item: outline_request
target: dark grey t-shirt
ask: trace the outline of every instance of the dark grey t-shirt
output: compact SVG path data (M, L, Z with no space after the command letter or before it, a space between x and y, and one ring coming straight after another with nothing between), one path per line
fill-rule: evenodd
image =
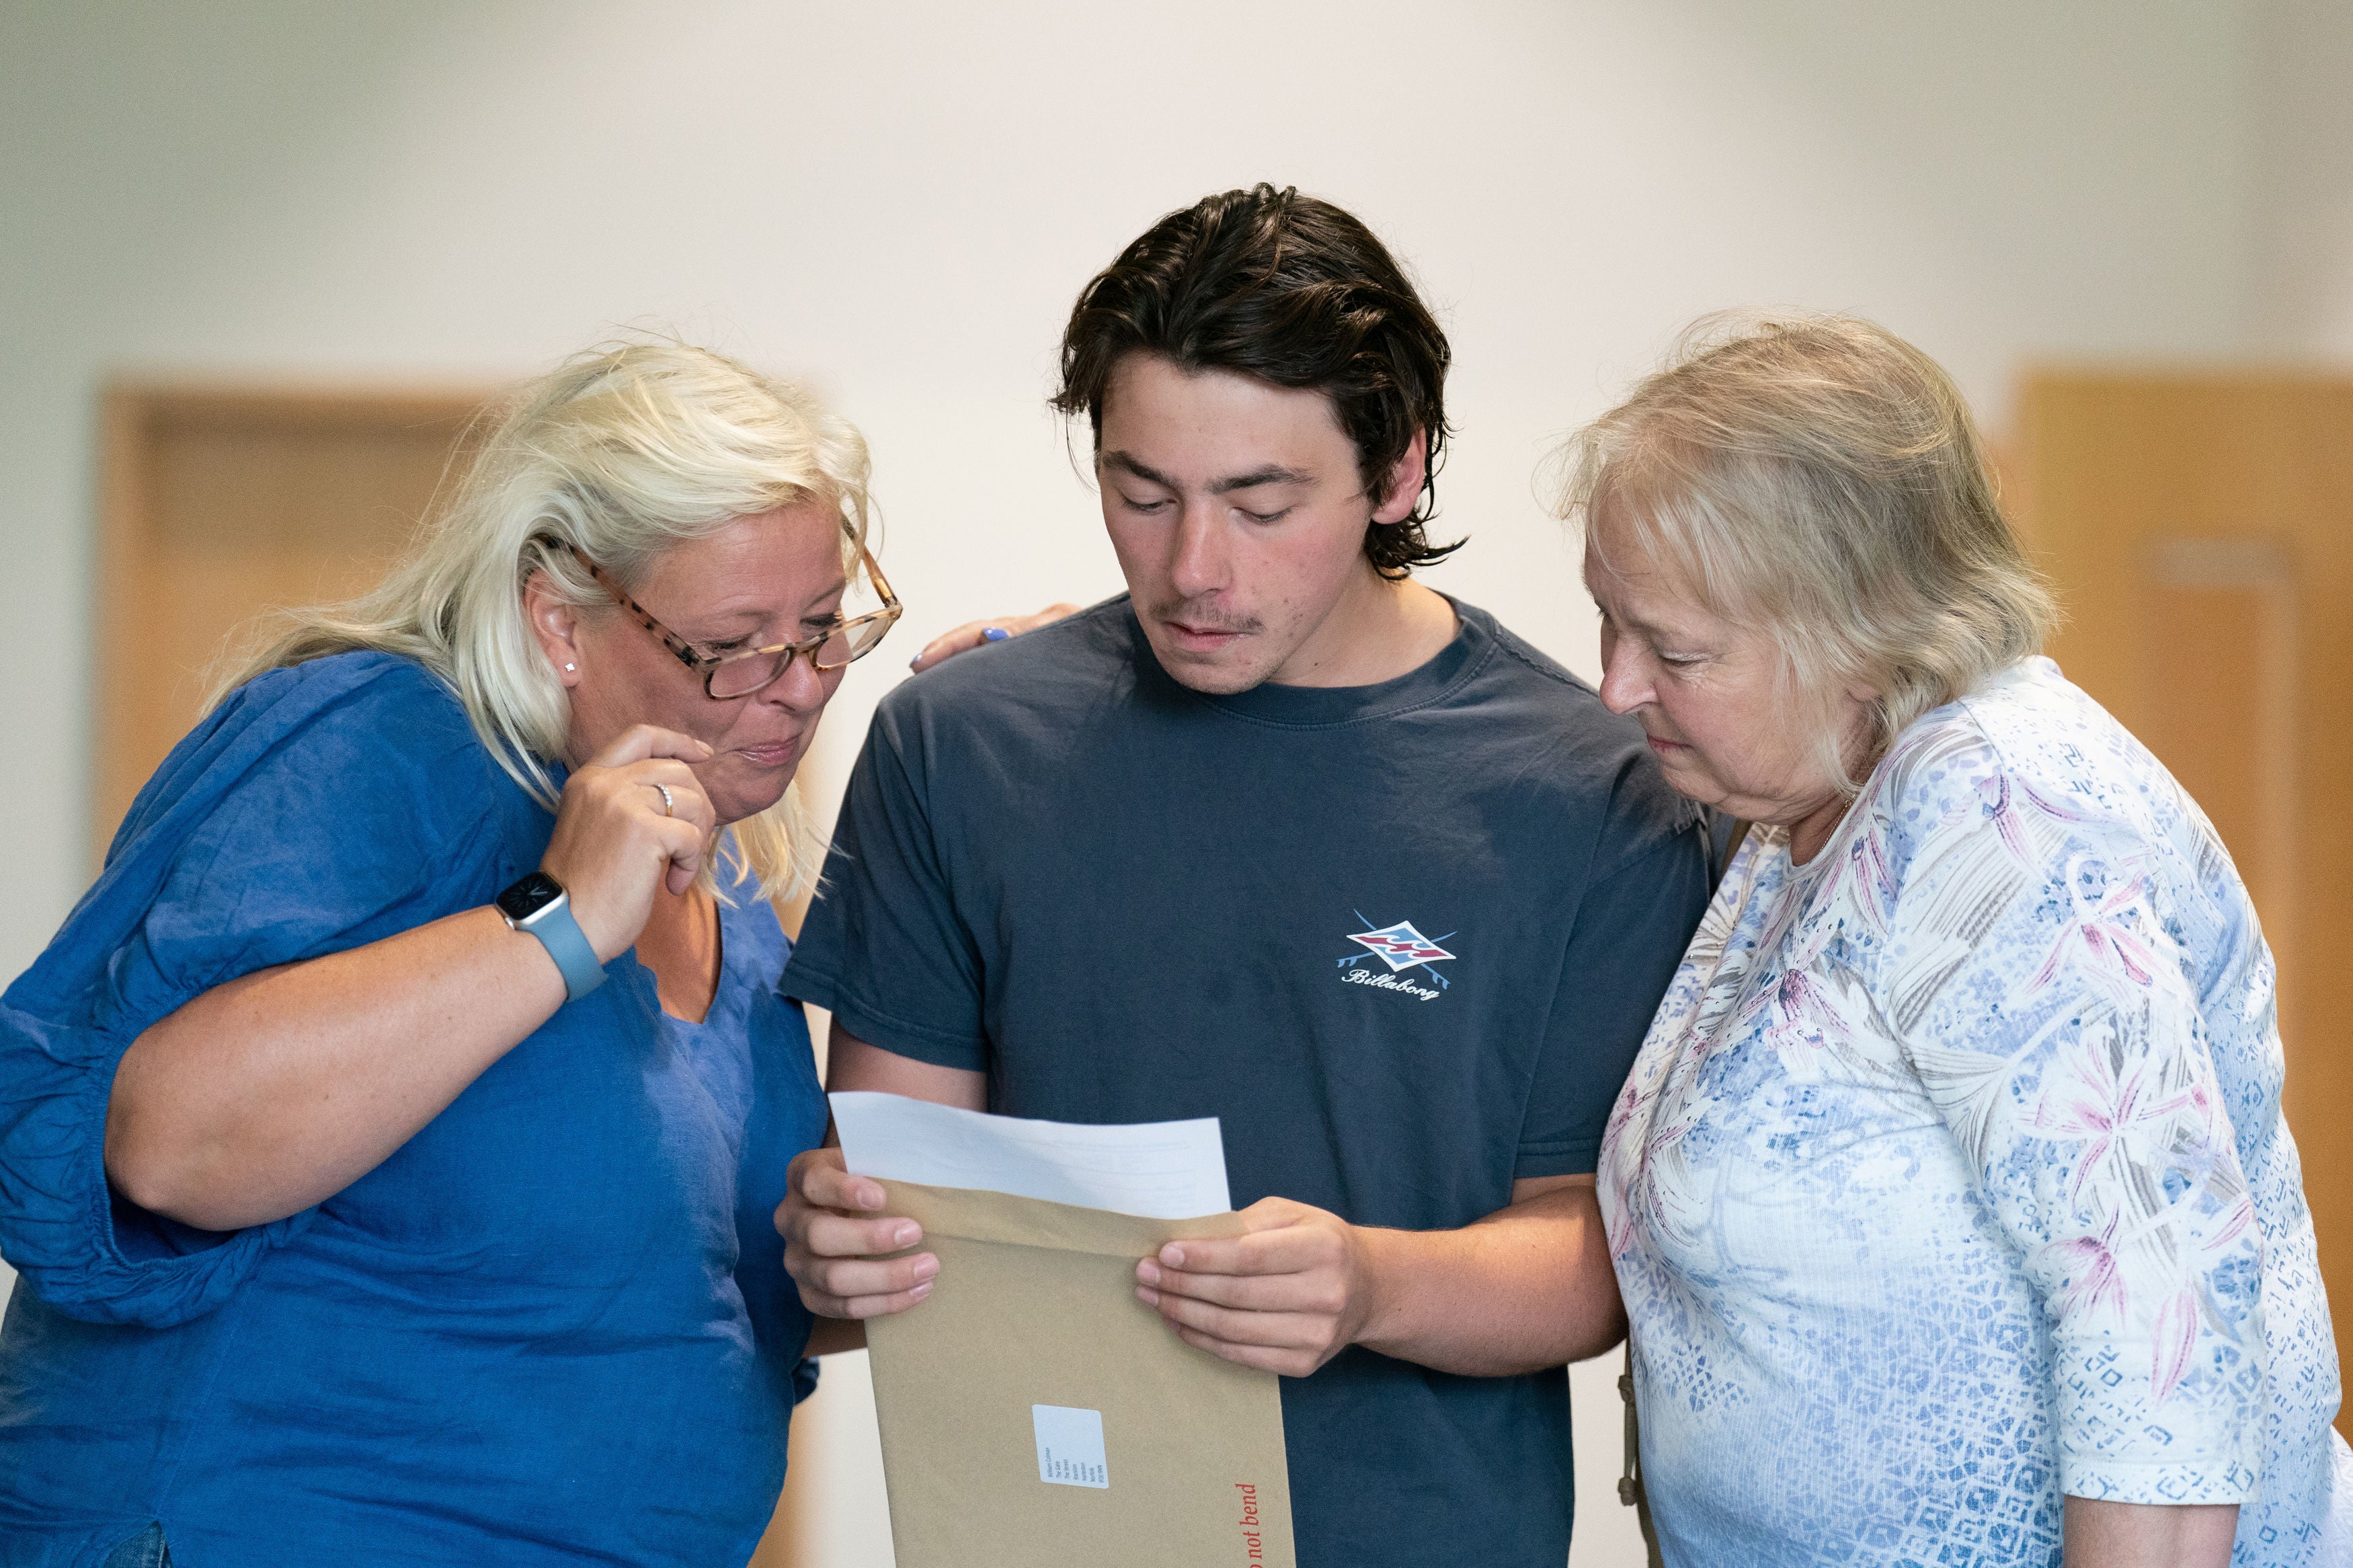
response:
M1422 1230L1461 1226L1508 1205L1514 1179L1593 1172L1608 1112L1706 898L1705 849L1696 811L1666 787L1635 725L1608 714L1589 688L1471 606L1440 655L1398 680L1354 689L1264 686L1232 697L1204 697L1165 675L1123 597L905 682L881 703L851 781L830 858L782 989L833 1011L849 1031L894 1054L987 1073L991 1110L1094 1123L1219 1117L1235 1205L1283 1195L1360 1224ZM1299 1558L1307 1568L1395 1563L1560 1568L1574 1506L1565 1373L1465 1379L1354 1348L1282 1391Z

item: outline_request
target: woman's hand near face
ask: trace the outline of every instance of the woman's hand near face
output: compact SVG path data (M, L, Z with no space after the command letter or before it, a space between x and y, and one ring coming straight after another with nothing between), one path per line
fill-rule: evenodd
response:
M555 828L540 867L567 890L572 911L600 962L607 962L636 942L651 911L657 889L681 895L692 885L718 826L713 806L688 765L712 757L712 746L675 731L641 724L627 731L570 775L564 791Z
M110 1099L104 1156L115 1184L142 1206L206 1229L225 1230L275 1220L322 1201L375 1167L565 1003L565 981L534 936L511 929L494 908L479 907L346 952L247 975L207 991L144 1031L123 1056ZM687 766L712 754L704 742L649 725L628 730L569 778L543 868L568 889L577 921L602 962L636 943L660 887L681 892L694 882L717 825L710 800ZM665 816L658 784L670 792L670 815Z

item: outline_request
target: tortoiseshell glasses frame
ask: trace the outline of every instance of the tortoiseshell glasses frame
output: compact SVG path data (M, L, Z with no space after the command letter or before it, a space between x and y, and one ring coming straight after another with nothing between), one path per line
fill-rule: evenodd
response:
M796 658L807 658L814 670L826 674L841 668L875 648L903 611L871 550L860 542L860 562L882 603L881 608L835 625L812 638L723 654L708 653L670 629L626 593L617 580L572 542L543 532L533 540L544 548L567 551L614 601L659 640L685 666L701 676L707 699L729 701L754 694L783 678Z

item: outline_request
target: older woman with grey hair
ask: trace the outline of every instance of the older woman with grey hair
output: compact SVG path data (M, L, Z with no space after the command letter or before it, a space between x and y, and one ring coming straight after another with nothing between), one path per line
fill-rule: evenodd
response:
M145 786L88 897L0 1008L0 1248L23 1274L0 1335L0 1563L570 1563L742 1564L773 1511L810 1321L784 1271L771 1220L792 1155L818 1142L827 1121L804 1020L774 989L787 947L767 899L794 888L818 847L798 827L790 782L846 664L874 647L898 611L867 547L867 456L859 434L801 391L703 350L654 341L580 355L519 394L420 551L365 601L294 616Z
M1573 442L1566 511L1585 529L1585 579L1603 616L1604 700L1641 721L1671 784L1750 824L1618 1101L1602 1155L1601 1198L1630 1325L1645 1483L1670 1563L2294 1564L2353 1561L2353 1458L2329 1427L2340 1388L2295 1148L2283 1119L2273 963L2244 887L2206 818L2155 759L2038 651L2053 610L2000 510L1972 420L1951 381L1918 350L1861 321L1806 318L1708 330Z

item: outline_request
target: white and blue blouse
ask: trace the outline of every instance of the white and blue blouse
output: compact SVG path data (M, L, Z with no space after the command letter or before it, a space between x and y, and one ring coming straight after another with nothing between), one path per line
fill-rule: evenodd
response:
M2240 1503L2234 1566L2353 1562L2353 1457L2331 1429L2341 1390L2295 1146L2283 1120L2274 964L2246 891L2209 822L2151 754L2040 658L1913 723L1875 769L1826 849L1795 867L1781 830L1756 830L1733 862L1666 996L1614 1113L1603 1150L1600 1195L1631 1327L1648 1488L1670 1563L2029 1564L2058 1562L2063 1494L2143 1503Z

